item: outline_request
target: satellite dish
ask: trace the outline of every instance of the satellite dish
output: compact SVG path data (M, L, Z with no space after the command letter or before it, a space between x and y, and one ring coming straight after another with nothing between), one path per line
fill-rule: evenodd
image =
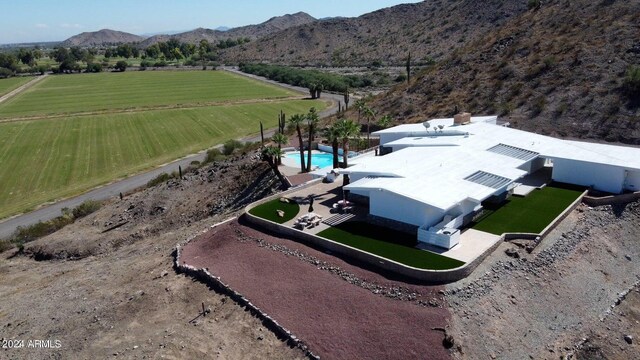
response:
M430 121L425 121L424 123L423 121L423 126L428 130L431 126L432 125L428 122Z

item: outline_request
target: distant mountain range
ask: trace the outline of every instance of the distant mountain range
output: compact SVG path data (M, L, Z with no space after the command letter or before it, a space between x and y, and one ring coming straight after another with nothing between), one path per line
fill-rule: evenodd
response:
M255 25L251 25L224 30L216 30L201 28L186 32L173 35L157 35L146 39L139 44L144 48L161 41L166 41L172 38L179 40L180 42L193 43L198 43L200 40L205 39L210 42L216 42L220 40L240 38L248 37L253 40L293 27L310 23L315 22L315 18L303 12L299 12L294 14L289 14L272 18L260 24Z
M84 32L69 38L61 43L60 45L66 47L78 46L81 47L90 47L111 45L115 45L125 43L132 43L139 42L145 39L144 37L124 32L107 29L103 29L95 32Z
M145 37L124 32L107 29L100 30L95 32L86 32L73 36L59 44L62 46L69 47L73 46L86 47L94 47L116 45L126 43L139 43L140 47L145 48L156 43L172 39L176 39L181 42L196 43L203 39L213 42L217 42L221 40L241 38L249 38L253 40L293 27L310 23L315 22L315 18L304 12L300 12L293 14L287 14L282 16L274 17L262 23L255 25L251 25L234 28L230 28L222 26L215 29L199 28L189 31L172 34L161 34Z

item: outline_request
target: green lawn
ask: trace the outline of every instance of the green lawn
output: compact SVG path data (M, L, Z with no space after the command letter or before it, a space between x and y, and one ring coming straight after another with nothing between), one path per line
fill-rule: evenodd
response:
M292 219L299 213L300 207L297 203L293 202L291 203L287 203L281 202L279 198L275 199L255 207L248 212L255 216L259 217L281 224L286 222ZM277 210L281 210L284 211L284 217L279 217L277 214Z
M22 85L33 79L33 77L29 77L25 76L26 77L13 77L5 79L0 79L0 97L8 93Z
M414 248L417 240L415 236L396 231L386 228L362 222L357 222L346 222L322 231L317 235L394 261L410 266L423 269L436 270L454 269L465 264L463 262L434 253L427 251Z
M59 114L69 114L94 111L106 111L116 109L141 109L161 106L210 104L233 101L247 101L259 99L276 99L300 95L284 89L223 71L147 71L134 71L136 72L57 75L50 76L24 92L0 105L0 118L7 118Z
M579 197L582 191L574 188L568 188L564 186L552 184L541 189L535 190L526 197L512 196L504 203L498 206L491 207L485 206L485 214L472 226L474 229L499 235L510 232L539 233L543 230L572 203Z
M304 113L312 106L322 109L324 102L303 100L285 100L265 103L234 105L222 105L184 109L162 110L89 116L73 116L57 119L34 120L0 123L0 202L0 218L15 214L45 202L74 195L94 187L204 149L231 139L259 132L259 120L268 128L276 126L278 113L282 110L287 114Z

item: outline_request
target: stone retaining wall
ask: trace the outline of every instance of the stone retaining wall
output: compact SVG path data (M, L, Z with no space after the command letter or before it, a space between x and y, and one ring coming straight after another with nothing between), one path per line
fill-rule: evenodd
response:
M588 205L593 207L607 205L620 204L632 202L640 199L640 190L639 192L601 197L583 196L583 202Z
M181 248L201 234L199 234L178 245L177 245L172 255L174 256L174 268L177 273L182 273L192 277L207 285L215 291L229 297L239 305L249 310L252 315L257 317L267 329L271 331L280 339L286 340L287 344L292 347L296 347L302 350L308 358L319 360L320 357L312 353L306 344L284 327L241 294L232 289L229 285L225 284L220 278L213 275L206 269L198 269L181 262ZM210 227L213 228L236 218L235 217Z

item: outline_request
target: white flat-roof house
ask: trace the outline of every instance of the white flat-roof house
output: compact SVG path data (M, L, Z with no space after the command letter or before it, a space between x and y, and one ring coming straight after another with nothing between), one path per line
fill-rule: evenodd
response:
M352 166L342 171L350 176L350 184L345 187L354 194L369 197L369 214L418 227L418 240L447 248L456 246L460 227L469 222L475 213L482 209L482 202L493 196L503 196L516 185L519 179L546 166L552 166L552 181L585 186L611 193L640 190L640 149L627 147L563 140L497 125L497 116L471 117L465 119L436 119L423 123L402 125L372 133L380 137L381 153L391 152L383 156L355 159Z

